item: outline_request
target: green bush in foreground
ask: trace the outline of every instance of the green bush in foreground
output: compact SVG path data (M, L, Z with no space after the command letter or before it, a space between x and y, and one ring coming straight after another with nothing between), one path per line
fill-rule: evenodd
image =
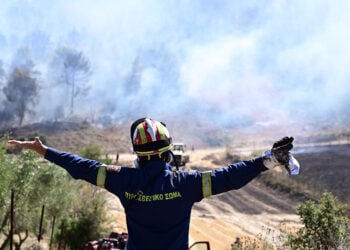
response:
M301 220L304 225L305 226L298 230L295 235L291 234L288 237L286 245L293 249L347 249L350 245L350 219L345 214L345 208L337 202L337 199L330 193L324 193L318 202L308 201L306 203L302 204L297 207L297 213L301 218Z
M286 241L284 245L273 246L263 240L260 245L255 241L242 241L241 244L235 244L231 246L230 250L262 250L279 249L289 249L294 250L309 249L321 250L336 249L350 249L350 218L345 215L345 207L340 204L332 193L323 193L322 197L316 202L312 201L308 201L302 204L297 207L297 213L300 217L304 226L295 233L290 233L287 237Z
M42 235L47 241L50 237L53 218L57 219L54 234L59 235L53 243L54 249L60 244L71 247L69 249L82 249L83 244L106 234L106 230L104 226L107 222L105 215L105 211L104 200L99 189L81 181L75 181L61 168L42 160L37 153L26 150L22 150L18 155L6 153L6 142L0 138L0 249L9 249L10 236L9 232L10 218L11 189L14 191L14 205L15 209L14 224L14 245L16 249L24 249L28 238L36 238L38 234L41 213L43 204L45 207L45 212L43 218L42 231ZM65 221L65 227L64 234L61 233L59 226Z
M99 161L105 164L111 164L111 159L108 159L107 155L105 155L105 158L102 157L103 153L101 147L97 145L89 145L85 146L79 150L78 154L83 157L86 158Z
M56 240L59 246L68 246L70 250L82 249L87 242L98 239L107 234L108 230L104 224L107 222L105 206L105 202L98 189L87 184L81 182L81 193L84 197L80 202L80 204L76 204L74 208L74 215L69 218L67 217L62 220L59 226L59 230L56 236Z

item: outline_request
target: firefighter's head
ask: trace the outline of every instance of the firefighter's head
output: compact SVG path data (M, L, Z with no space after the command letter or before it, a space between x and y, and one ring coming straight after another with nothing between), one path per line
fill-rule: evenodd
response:
M172 139L170 136L169 132L164 123L154 120L150 118L142 118L137 120L131 125L130 134L134 152L140 157L146 156L149 158L152 156L157 156L161 157L163 153L169 151L172 147Z

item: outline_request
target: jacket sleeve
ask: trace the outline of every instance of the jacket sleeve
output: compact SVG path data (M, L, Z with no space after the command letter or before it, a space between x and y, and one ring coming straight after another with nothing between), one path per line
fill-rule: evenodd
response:
M62 152L52 148L48 148L45 155L45 159L46 159L55 164L62 167L62 168L66 169L71 176L76 179L81 179L86 181L92 184L97 185L97 180L99 168L101 164L99 161L87 159L81 157L77 155L65 152Z
M262 172L267 170L263 162L263 157L259 157L252 160L238 162L223 168L219 168L211 170L205 171L197 171L194 173L186 175L184 179L185 184L184 187L186 191L186 197L191 197L190 199L196 202L202 199L211 195L219 194L225 192L235 189L239 189L244 186L256 177Z
M204 197L211 194L217 194L228 191L234 189L239 189L244 186L256 177L262 172L268 169L263 165L263 160L262 156L252 160L239 162L231 165L225 168L221 168L213 170L208 173L202 173L202 180L205 175L210 175L211 183L211 188L206 188L210 193L203 193ZM202 181L202 185L206 185L206 183ZM202 189L205 190L205 188Z

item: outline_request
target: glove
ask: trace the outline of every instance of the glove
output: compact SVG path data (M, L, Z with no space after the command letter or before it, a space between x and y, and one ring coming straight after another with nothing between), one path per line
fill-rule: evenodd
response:
M264 165L268 168L272 168L278 166L284 166L288 172L289 175L295 175L299 174L300 168L298 161L294 158L290 152L290 151L293 147L292 143L294 139L293 137L283 137L283 138L273 144L272 149L267 151L263 153L264 161Z
M289 151L293 148L293 144L292 143L294 139L293 137L283 137L283 138L273 144L273 146L271 150L272 154L279 163L284 166L287 166L289 161L290 156L289 155Z

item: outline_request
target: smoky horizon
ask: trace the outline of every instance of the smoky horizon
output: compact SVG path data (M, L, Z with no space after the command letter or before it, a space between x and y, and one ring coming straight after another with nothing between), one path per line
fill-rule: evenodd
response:
M252 2L228 1L165 1L79 1L70 2L62 0L51 2L40 0L14 1L4 0L0 12L0 122L27 123L31 122L63 119L73 115L79 115L91 121L118 122L146 116L158 118L179 117L197 119L203 118L225 127L263 126L301 123L348 124L350 115L349 109L350 75L346 66L350 60L348 45L350 17L346 14L350 8L350 3L345 1L335 3L326 1L311 2L299 1L259 1ZM14 69L23 69L37 84L37 91L26 90L26 78ZM18 102L23 102L24 110L18 112ZM24 81L24 85L19 85L19 80ZM21 112L21 117L14 115Z

